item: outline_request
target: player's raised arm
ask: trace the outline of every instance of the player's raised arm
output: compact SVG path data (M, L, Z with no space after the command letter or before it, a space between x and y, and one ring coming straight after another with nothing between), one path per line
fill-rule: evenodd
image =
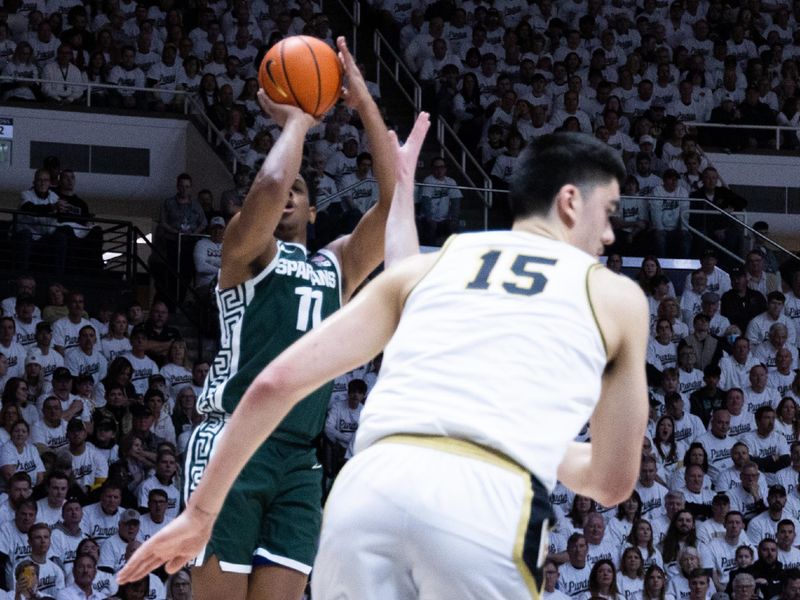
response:
M614 505L628 498L638 478L642 444L648 417L648 410L645 362L648 335L649 313L646 301L638 287L629 279L614 274L603 267L592 271L589 278L589 292L606 345L608 354L608 365L602 381L601 397L591 419L591 443L573 443L558 469L559 480L575 492L592 498L606 506Z
M220 510L226 495L244 465L295 404L325 382L368 361L382 350L397 327L405 297L435 261L437 254L427 254L412 257L383 274L370 284L349 304L304 336L275 359L259 374L245 393L230 420L198 487L190 498L185 512L139 548L118 576L119 583L137 580L165 562L169 573L175 572L200 553L210 536L216 515ZM359 339L357 344L342 344L342 340Z
M343 37L338 37L337 42L346 80L346 85L343 95L346 104L358 111L365 129L373 158L373 171L378 182L379 192L378 202L364 215L352 233L332 242L329 247L340 259L343 276L343 297L345 301L361 283L384 259L385 233L395 190L395 138L390 137L382 116L367 88L364 79L347 47ZM406 228L398 230L398 234L391 236L392 247L389 253L392 258L408 256L418 251L412 199L403 201L392 214L394 224L404 224ZM409 235L409 227L413 228L413 235ZM427 125L421 136L423 140Z
M262 256L262 262L269 262L277 250L274 233L289 199L290 191L295 184L301 167L303 146L307 132L316 122L315 118L296 107L272 102L263 90L258 91L258 100L261 106L283 129L280 135L261 166L245 199L241 212L234 216L226 231L222 259L220 286L224 288L237 284L250 276L248 270L252 262Z

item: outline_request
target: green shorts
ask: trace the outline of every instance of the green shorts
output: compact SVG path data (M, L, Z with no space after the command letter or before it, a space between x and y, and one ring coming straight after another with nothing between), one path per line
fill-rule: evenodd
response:
M257 451L241 472L228 495L217 519L209 543L195 562L196 567L202 565L210 556L215 555L223 571L249 574L254 566L278 564L306 574L310 573L316 553L321 523L321 466L317 463L316 449L268 440ZM186 483L184 492L188 498L200 479L213 447L213 443L223 431L225 416L213 414L194 431L187 450Z

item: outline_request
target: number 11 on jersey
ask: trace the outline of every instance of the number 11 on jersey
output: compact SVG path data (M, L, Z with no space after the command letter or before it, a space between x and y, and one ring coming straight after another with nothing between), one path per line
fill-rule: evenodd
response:
M306 332L309 328L309 321L311 321L311 328L316 327L321 321L323 294L322 290L316 290L308 286L296 287L294 291L300 298L298 306L298 310L296 330Z

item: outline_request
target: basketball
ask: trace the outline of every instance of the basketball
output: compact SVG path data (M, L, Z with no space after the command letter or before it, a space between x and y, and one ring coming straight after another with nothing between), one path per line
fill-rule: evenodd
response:
M282 104L291 104L316 117L322 116L334 105L341 93L343 73L341 62L334 50L321 40L310 36L299 35L289 37L272 46L264 57L259 68L258 76L260 84L272 101Z

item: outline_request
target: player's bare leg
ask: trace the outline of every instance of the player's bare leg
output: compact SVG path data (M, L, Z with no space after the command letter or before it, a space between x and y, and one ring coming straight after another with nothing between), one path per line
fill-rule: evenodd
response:
M191 571L193 598L197 600L218 600L222 598L229 600L245 600L248 596L248 574L232 573L221 570L216 556L212 556L199 567L192 567Z
M267 565L254 568L249 578L246 600L298 600L302 597L307 581L307 575L295 570L279 565Z

